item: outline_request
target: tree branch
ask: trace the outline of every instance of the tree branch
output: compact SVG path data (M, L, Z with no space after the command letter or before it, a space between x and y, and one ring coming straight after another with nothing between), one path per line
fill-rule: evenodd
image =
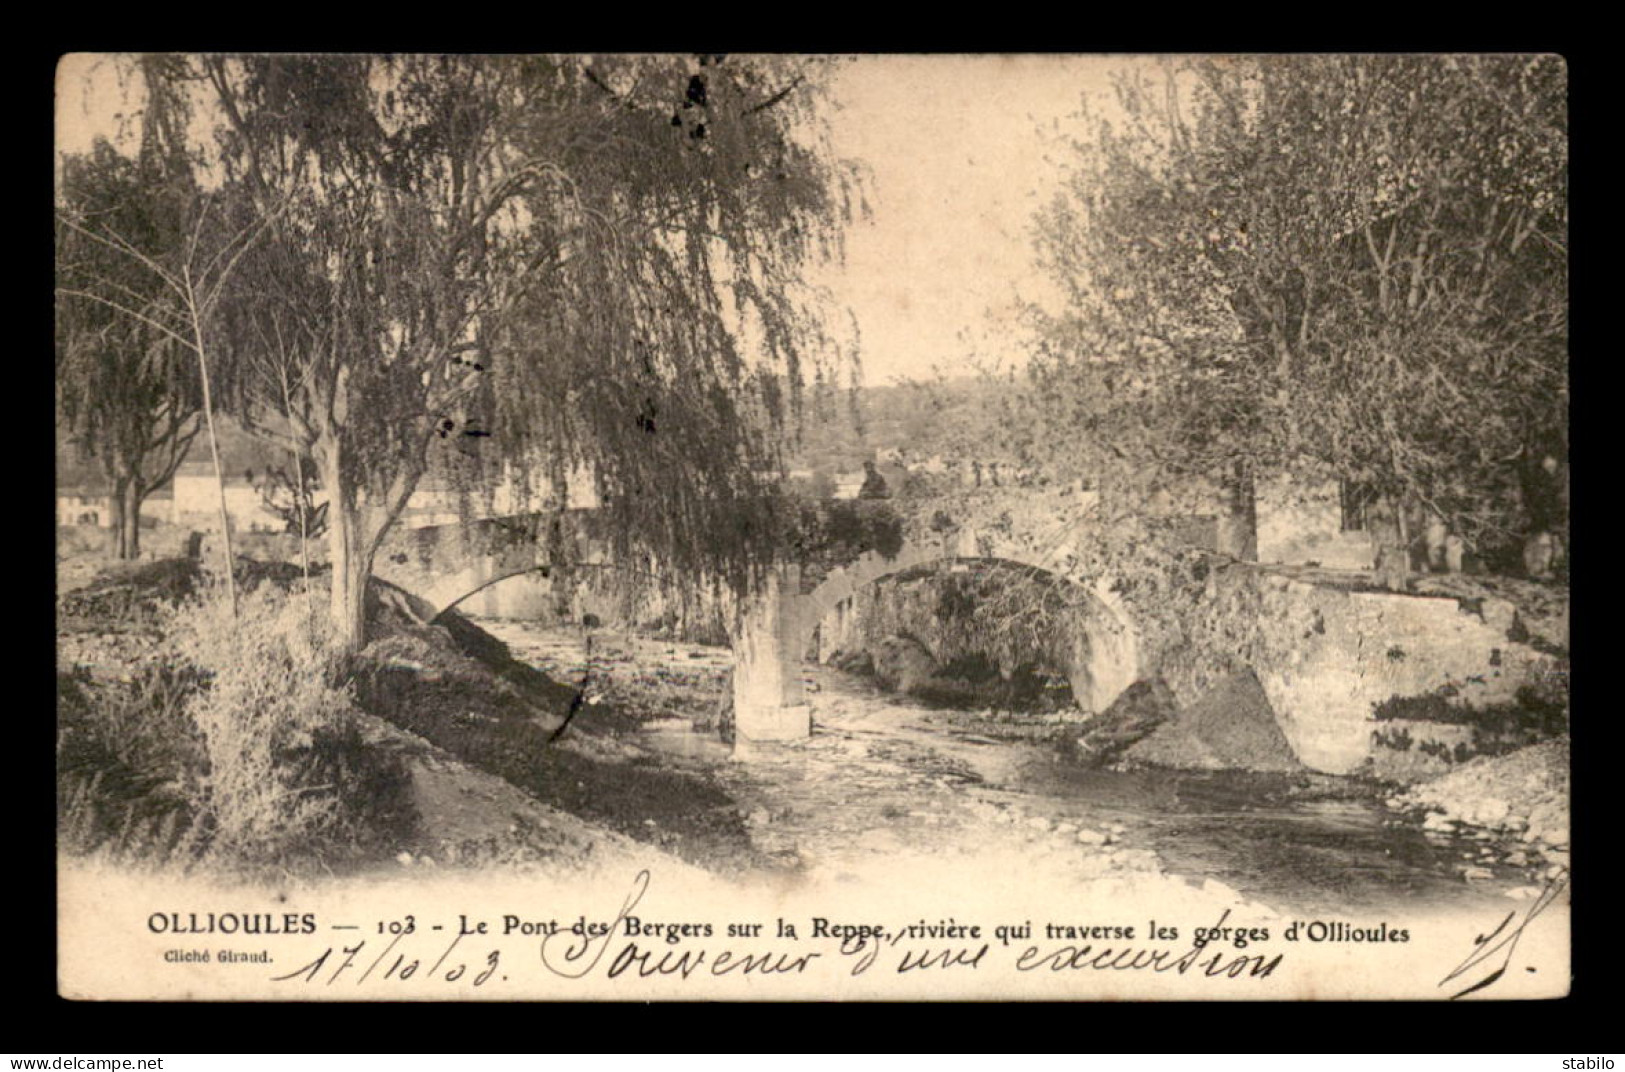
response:
M196 350L195 344L164 325L144 315L121 304L90 292L69 288L57 287L56 293L85 298L103 304L150 326L192 350Z

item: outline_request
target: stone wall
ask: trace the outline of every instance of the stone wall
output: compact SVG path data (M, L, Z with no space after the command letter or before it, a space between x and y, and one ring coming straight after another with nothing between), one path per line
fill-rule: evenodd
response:
M1377 720L1377 708L1395 699L1434 697L1461 711L1517 703L1520 688L1560 672L1560 659L1510 638L1521 635L1513 606L1502 600L1475 601L1358 590L1310 577L1235 563L1221 563L1209 575L1202 598L1190 608L1188 637L1161 650L1154 661L1182 704L1193 703L1226 676L1250 667L1257 675L1284 735L1303 764L1326 773L1346 774L1366 766L1383 775L1388 760L1375 735L1403 731L1419 744L1431 740L1450 748L1471 737L1471 721Z
M1007 670L1034 660L1069 677L1080 710L1100 712L1134 679L1161 677L1182 709L1199 709L1239 675L1254 674L1282 735L1301 764L1334 775L1360 771L1402 779L1446 770L1446 756L1474 744L1477 712L1520 703L1520 688L1564 674L1564 660L1532 646L1513 605L1505 599L1401 594L1362 588L1363 575L1261 566L1192 553L1076 602L1072 613L1055 618L1045 639L967 628L964 621L943 620L943 584L955 574L902 576L865 587L822 621L819 656L827 658L838 650L876 649L890 637L909 636L942 665L971 651L983 654ZM1395 698L1445 707L1449 717L1392 717ZM1112 596L1117 608L1108 615L1093 604L1103 594ZM1403 750L1385 746L1383 739L1405 741Z
M1340 488L1336 480L1313 484L1301 482L1272 481L1261 484L1257 490L1258 560L1263 563L1318 566L1340 569L1370 569L1373 563L1373 547L1368 534L1360 530L1344 531Z

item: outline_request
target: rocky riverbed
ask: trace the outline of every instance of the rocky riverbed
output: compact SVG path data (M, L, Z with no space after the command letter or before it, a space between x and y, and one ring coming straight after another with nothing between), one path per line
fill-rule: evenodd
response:
M852 674L808 665L806 683L814 705L815 733L804 741L753 747L743 759L705 727L725 687L729 655L721 650L615 634L539 628L533 624L486 620L479 624L507 642L514 654L616 709L637 711L643 721L627 742L662 755L664 763L714 781L739 808L752 844L775 867L834 880L855 879L904 855L946 860L1009 856L1074 881L1172 882L1276 909L1360 909L1495 903L1528 896L1565 859L1525 840L1517 829L1427 819L1421 797L1386 806L1389 790L1378 784L1303 772L1178 771L1151 769L1092 770L1078 764L1058 743L1076 732L1075 720L1063 715L1027 716L932 708L886 693Z
M1444 834L1466 831L1481 840L1495 842L1495 847L1485 846L1484 855L1517 865L1538 866L1542 860L1549 875L1567 869L1569 861L1570 740L1565 736L1498 757L1481 757L1444 776L1390 798L1389 806L1421 814L1425 831ZM1507 848L1507 840L1522 842Z

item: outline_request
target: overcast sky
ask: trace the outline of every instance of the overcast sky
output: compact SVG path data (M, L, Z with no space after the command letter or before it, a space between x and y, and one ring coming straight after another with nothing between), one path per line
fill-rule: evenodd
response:
M836 152L866 161L873 170L873 223L850 231L845 269L829 273L828 283L859 320L865 381L876 386L900 376L928 376L935 364L950 372L963 369L972 352L1007 363L1020 362L1020 347L1008 314L1017 298L1042 299L1051 292L1032 268L1031 218L1036 208L1054 194L1059 176L1056 136L1072 128L1084 94L1109 93L1108 71L1125 60L1082 56L871 56L845 66L833 91L842 108L833 121Z

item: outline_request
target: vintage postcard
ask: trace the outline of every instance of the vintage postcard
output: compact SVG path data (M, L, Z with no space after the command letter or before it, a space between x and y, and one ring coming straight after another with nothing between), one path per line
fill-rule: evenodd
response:
M58 992L78 1000L1119 1000L1556 999L1570 992L1567 67L1552 55L308 55L70 54L55 76Z

